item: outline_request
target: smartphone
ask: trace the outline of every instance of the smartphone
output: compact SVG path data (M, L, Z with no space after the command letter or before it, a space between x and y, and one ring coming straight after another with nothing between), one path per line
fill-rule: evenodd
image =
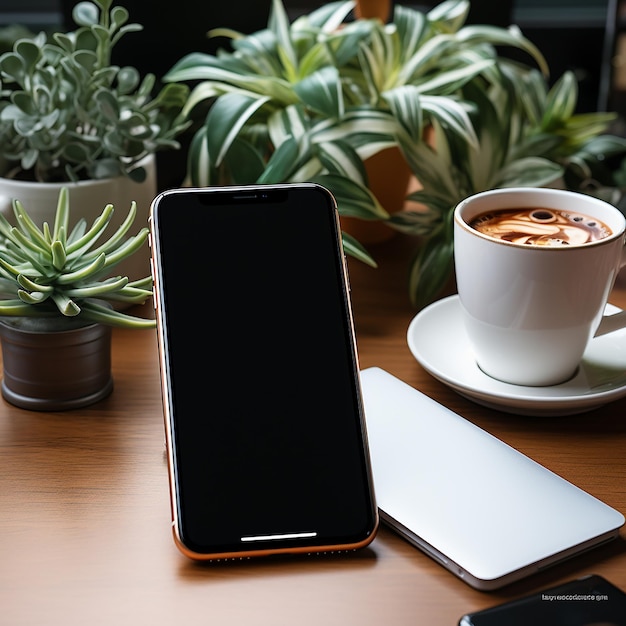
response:
M459 622L459 626L526 626L531 625L544 626L626 626L626 593L599 575L590 575L498 606L463 616Z
M281 553L343 551L364 547L373 540L378 523L360 385L359 371L346 268L335 200L329 191L315 183L167 190L153 200L150 217L152 262L175 542L184 554L195 559L230 559Z

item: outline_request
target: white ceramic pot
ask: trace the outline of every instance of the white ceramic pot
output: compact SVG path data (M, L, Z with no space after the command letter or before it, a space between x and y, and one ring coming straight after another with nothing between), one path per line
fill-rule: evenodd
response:
M150 205L157 192L156 163L154 156L150 155L139 164L147 170L145 182L137 183L124 176L108 179L82 181L75 183L35 183L4 178L0 177L0 211L11 223L15 223L12 205L14 199L18 199L35 222L40 226L47 221L51 226L54 222L59 191L64 186L68 188L70 196L71 227L81 218L85 218L89 226L99 216L106 205L110 203L114 205L115 212L104 236L109 236L119 227L127 215L133 200L137 202L137 215L130 233L134 234L147 225ZM112 272L116 275L128 276L133 281L150 275L148 243L142 249L129 258L120 263Z

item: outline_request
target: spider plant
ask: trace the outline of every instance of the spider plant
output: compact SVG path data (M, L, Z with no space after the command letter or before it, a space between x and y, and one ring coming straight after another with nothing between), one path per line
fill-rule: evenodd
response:
M606 172L601 171L603 162L626 156L626 140L604 133L615 117L612 113L575 114L578 90L574 75L567 71L550 89L545 76L535 69L501 61L490 83L482 77L465 85L462 90L464 100L474 103L470 116L478 138L478 143L463 142L439 124L435 124L435 142L433 146L413 142L408 132L399 136L400 146L411 168L419 178L422 188L408 197L424 208L390 216L388 223L397 229L419 237L419 247L410 267L409 294L413 304L419 309L434 300L452 276L453 260L453 238L452 217L455 205L469 195L492 188L520 186L560 186L597 195L616 204L622 195Z
M210 34L231 37L233 51L211 55L191 54L176 64L164 79L172 81L198 80L184 111L187 115L207 104L208 114L193 140L189 161L189 174L193 184L315 181L328 187L336 195L341 215L384 221L400 230L420 236L420 245L410 269L409 295L417 308L431 301L451 276L453 248L450 213L459 200L477 191L498 186L556 184L557 180L589 179L602 157L621 152L623 142L603 135L612 115L574 116L578 88L569 72L548 91L548 68L542 53L514 27L507 29L485 25L465 25L470 6L468 0L447 0L425 14L397 4L391 23L361 19L345 21L353 2L331 3L290 24L280 0L273 0L267 28L248 37L227 29L216 29ZM424 204L424 210L389 215L369 190L363 162L378 151L397 144L423 189L407 199ZM344 233L347 253L375 265L375 261L360 244ZM497 52L504 45L526 52L531 64L509 61ZM434 128L435 144L431 146L424 139L426 129Z
M315 181L328 187L336 197L341 215L376 220L389 220L389 215L370 191L363 161L382 150L397 145L399 136L407 134L418 144L423 142L424 128L436 122L444 127L462 143L477 144L467 105L458 95L463 85L490 70L496 62L495 45L512 45L528 52L545 68L541 54L517 32L491 27L462 27L469 9L469 0L448 0L426 14L397 5L391 24L369 19L346 20L355 2L332 2L290 23L281 0L273 0L267 28L249 36L227 29L213 29L209 35L229 37L233 51L222 50L215 55L193 53L180 60L163 78L167 81L197 81L183 112L187 115L209 112L192 140L187 169L192 185L201 186L228 183L250 183ZM344 233L346 252L374 265L374 259L355 239Z
M395 142L393 120L365 109L347 114L340 68L357 55L360 44L371 30L371 21L343 22L354 2L329 3L290 24L281 0L273 0L267 29L246 36L224 27L210 31L210 36L226 36L232 40L233 52L220 51L217 55L193 53L180 60L164 77L165 81L200 81L192 92L182 113L190 116L208 102L210 107L206 118L194 136L189 152L188 173L192 184L198 186L231 183L235 184L303 181L312 180L328 186L337 198L342 214L378 219L386 218L388 214L369 190L362 159ZM345 251L369 263L374 262L361 245L350 236L344 235Z

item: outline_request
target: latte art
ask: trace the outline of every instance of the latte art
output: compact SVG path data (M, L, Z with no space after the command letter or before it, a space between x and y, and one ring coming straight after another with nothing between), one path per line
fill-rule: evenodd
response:
M481 233L493 238L518 244L556 247L578 245L598 241L612 235L611 229L599 220L583 214L567 211L543 208L518 208L493 211L480 215L471 222L470 226Z

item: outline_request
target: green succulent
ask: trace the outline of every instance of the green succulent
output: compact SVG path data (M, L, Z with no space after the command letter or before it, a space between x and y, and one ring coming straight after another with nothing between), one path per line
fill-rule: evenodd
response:
M11 51L15 42L19 39L26 38L32 38L35 34L25 26L17 24L11 24L11 25L0 27L0 54Z
M130 282L127 277L112 276L112 269L121 261L135 253L147 240L148 230L145 226L134 236L126 237L137 213L134 201L126 218L114 234L104 241L99 242L115 210L110 203L89 228L83 218L68 232L70 213L68 188L62 188L59 194L54 225L52 229L46 221L41 228L33 222L19 200L12 202L17 226L12 226L4 216L0 216L0 316L15 317L43 317L59 319L66 318L129 328L154 328L154 319L143 319L115 309L110 304L141 304L152 295L152 277Z
M111 65L111 57L114 46L124 34L143 29L141 25L128 23L129 12L121 6L112 6L112 0L96 0L77 3L73 10L73 17L79 28L72 32L40 33L34 36L19 38L12 50L0 56L0 155L9 164L2 176L46 182L59 182L108 178L126 174L138 182L144 179L145 171L137 164L146 156L160 150L180 147L175 138L188 126L180 114L189 92L184 85L167 85L153 98L152 93L156 80L151 73L142 78L136 67Z

